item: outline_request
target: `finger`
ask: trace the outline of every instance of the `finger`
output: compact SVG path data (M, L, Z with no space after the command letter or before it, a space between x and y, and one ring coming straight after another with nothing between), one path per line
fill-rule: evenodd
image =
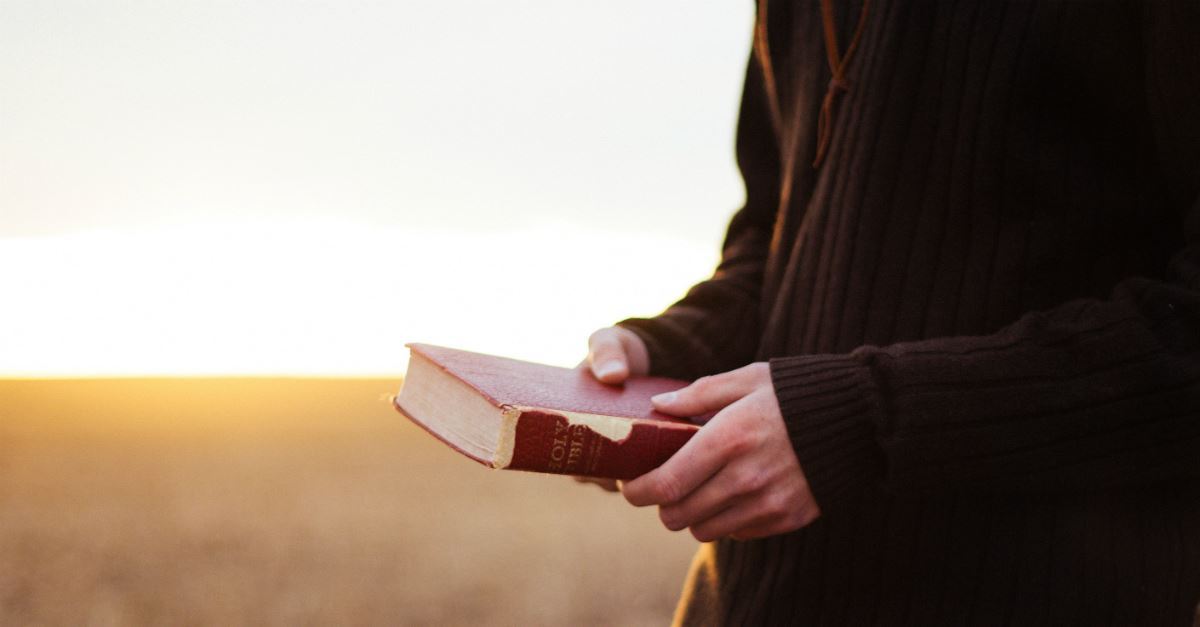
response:
M764 528L769 528L773 522L768 513L756 506L761 495L751 495L734 502L731 506L706 519L691 526L690 531L699 542L707 542L731 535L741 529Z
M733 456L745 450L748 443L741 435L727 433L718 427L705 426L661 466L623 485L622 491L626 499L634 506L661 505L679 502L716 474ZM728 411L737 411L741 404L735 403L715 417L714 422Z
M765 490L756 494L746 496L707 520L692 525L690 531L697 540L705 542L728 536L738 539L751 539L789 532L810 524L820 513L814 501L794 502L785 491Z
M584 476L571 476L577 482L587 484L593 484L605 490L605 491L614 492L618 491L616 480L612 479L590 477Z
M769 476L753 466L734 462L726 465L712 478L679 502L660 506L660 518L665 527L673 531L684 529L714 516L727 507L733 501L762 490L769 484Z
M746 395L753 390L755 382L749 366L725 373L700 378L691 384L679 390L655 396L651 400L656 410L675 416L695 416L720 410Z
M590 336L588 341L589 349L587 361L593 375L602 382L612 384L621 383L629 377L629 365L625 349L616 330L610 327L597 331Z
M725 535L736 540L748 540L766 537L792 531L796 529L806 527L817 519L820 515L820 510L816 503L811 503L804 508L799 516L798 524L787 524L787 521L780 520L758 525L753 525L733 531Z

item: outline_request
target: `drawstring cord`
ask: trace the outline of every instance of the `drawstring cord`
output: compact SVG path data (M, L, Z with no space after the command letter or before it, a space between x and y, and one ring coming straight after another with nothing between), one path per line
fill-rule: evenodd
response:
M835 20L833 9L833 0L822 0L821 6L824 29L824 36L827 61L832 75L820 109L817 132L818 140L816 153L812 166L818 169L828 150L831 139L834 122L835 105L838 95L850 91L850 85L845 76L847 69L860 41L863 33L871 0L864 0L856 28L849 45L844 54L839 54Z
M777 133L782 132L782 114L780 110L777 90L768 39L767 19L768 15L767 10L768 0L757 0L757 8L758 14L755 29L754 45L755 53L761 67L772 124Z
M818 121L818 134L816 154L812 165L814 169L820 166L829 148L833 126L836 100L839 95L850 91L850 85L845 76L850 62L858 46L865 26L870 0L864 0L855 32L845 53L841 54L838 49L833 0L821 0L821 8L827 61L832 75L820 109ZM768 40L767 17L768 0L757 0L757 18L754 41L755 53L761 67L772 123L777 133L782 131L782 118Z

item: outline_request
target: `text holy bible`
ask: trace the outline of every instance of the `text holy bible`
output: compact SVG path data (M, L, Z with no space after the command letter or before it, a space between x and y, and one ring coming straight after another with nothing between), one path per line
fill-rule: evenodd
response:
M461 453L489 467L630 480L662 464L698 430L698 425L653 411L649 397L686 386L684 381L654 377L633 377L621 386L604 385L582 369L561 368L423 344L409 344L411 355L408 371L394 406L416 424Z

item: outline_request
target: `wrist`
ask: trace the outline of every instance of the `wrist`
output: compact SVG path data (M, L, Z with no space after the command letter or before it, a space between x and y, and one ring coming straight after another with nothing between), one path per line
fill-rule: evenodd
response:
M882 422L883 409L869 363L858 355L811 355L777 358L770 361L772 383L789 438L818 504L827 509L844 497L883 479L883 453L876 436L877 425Z

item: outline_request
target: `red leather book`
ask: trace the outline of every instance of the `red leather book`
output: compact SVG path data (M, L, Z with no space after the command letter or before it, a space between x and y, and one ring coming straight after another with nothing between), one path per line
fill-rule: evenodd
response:
M421 427L461 453L489 467L539 472L625 479L632 479L662 464L699 429L697 425L653 411L649 398L659 393L676 390L688 384L684 381L653 377L633 377L620 387L600 383L584 370L556 367L423 344L409 344L411 359L404 383L394 402L397 409Z

